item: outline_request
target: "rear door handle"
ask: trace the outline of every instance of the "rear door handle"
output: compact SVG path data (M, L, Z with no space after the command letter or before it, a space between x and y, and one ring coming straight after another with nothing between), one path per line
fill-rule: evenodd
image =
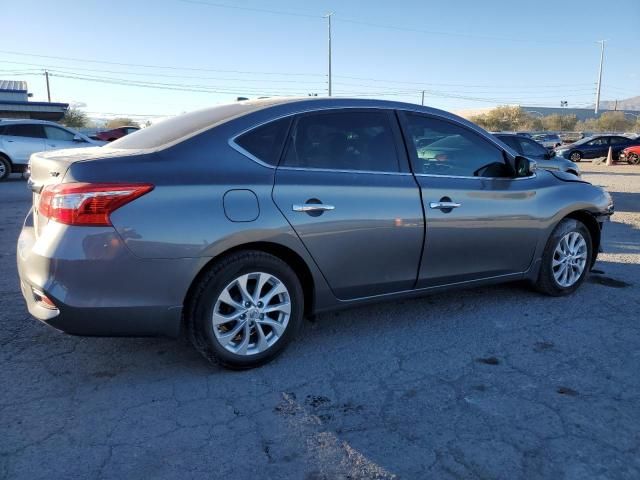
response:
M457 208L462 206L462 204L460 203L449 201L443 201L439 202L430 202L428 206L432 209L450 209Z
M327 211L335 210L335 206L326 204L294 204L292 207L293 211L300 212L306 212Z

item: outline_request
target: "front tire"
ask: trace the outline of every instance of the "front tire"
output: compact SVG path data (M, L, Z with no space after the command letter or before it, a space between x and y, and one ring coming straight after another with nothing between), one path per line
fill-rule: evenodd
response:
M7 160L4 156L0 155L0 181L1 181L5 179L10 175L12 170L11 168L11 164L8 159Z
M630 153L628 156L627 161L629 164L634 165L639 165L640 163L640 157L638 154L634 153Z
M570 160L577 163L578 162L580 162L582 158L582 156L581 152L575 151L570 154Z
M301 284L295 272L283 261L277 257L260 251L243 251L231 255L214 264L200 280L194 290L187 309L186 323L189 336L195 348L210 361L231 369L244 369L256 367L275 358L295 336L302 322L304 309L304 297Z
M573 293L584 281L591 266L593 256L591 235L588 229L582 222L567 217L557 225L547 242L542 258L542 263L537 281L535 285L538 291L553 296L561 296Z

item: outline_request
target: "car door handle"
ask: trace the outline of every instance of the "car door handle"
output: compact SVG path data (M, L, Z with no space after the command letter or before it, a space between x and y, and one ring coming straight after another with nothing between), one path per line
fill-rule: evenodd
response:
M298 204L294 204L292 207L293 211L300 212L308 212L329 211L334 210L336 206L325 204L303 204L305 205Z
M428 206L432 209L451 209L460 207L463 205L460 203L449 201L441 201L439 202L430 202Z

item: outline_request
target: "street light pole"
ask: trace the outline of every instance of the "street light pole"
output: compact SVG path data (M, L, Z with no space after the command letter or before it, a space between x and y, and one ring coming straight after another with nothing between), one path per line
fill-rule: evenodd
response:
M425 90L422 90L422 94L421 105L424 106Z
M598 41L601 45L601 51L599 69L596 98L594 114L595 112L596 116L599 112L599 107L601 91L601 86L603 67L604 54L604 50L605 40Z

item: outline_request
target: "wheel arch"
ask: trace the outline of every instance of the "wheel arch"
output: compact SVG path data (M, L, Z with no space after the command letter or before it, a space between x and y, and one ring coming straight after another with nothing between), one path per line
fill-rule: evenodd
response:
M1 157L7 160L12 167L13 165L13 163L11 159L8 154L7 154L2 150L0 150L0 157Z
M262 241L243 244L233 247L226 250L214 257L203 266L192 281L185 295L183 302L184 307L187 307L194 291L200 280L206 273L210 269L213 264L230 255L242 251L251 250L264 252L277 257L289 265L294 271L298 277L302 286L304 297L304 311L305 315L309 315L314 311L315 287L313 276L309 267L301 256L289 247L277 243Z
M601 243L601 232L600 227L596 219L592 213L586 210L578 210L570 213L563 218L571 218L579 221L585 225L589 231L591 237L592 247L592 267L595 262Z

